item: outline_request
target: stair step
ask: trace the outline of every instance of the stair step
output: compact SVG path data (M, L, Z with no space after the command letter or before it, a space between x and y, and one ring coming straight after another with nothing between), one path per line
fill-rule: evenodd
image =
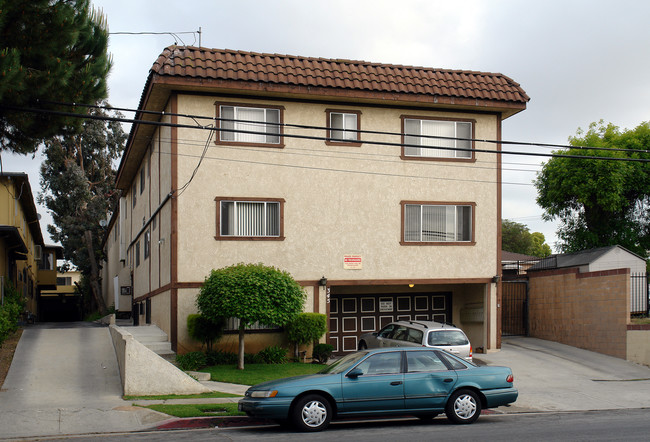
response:
M139 342L149 349L170 362L175 362L176 353L171 348L171 344L168 340L167 334L155 325L148 325L146 326L138 326L122 327L128 332Z
M149 342L147 343L142 343L146 347L153 351L157 353L162 352L171 352L171 343L167 342Z

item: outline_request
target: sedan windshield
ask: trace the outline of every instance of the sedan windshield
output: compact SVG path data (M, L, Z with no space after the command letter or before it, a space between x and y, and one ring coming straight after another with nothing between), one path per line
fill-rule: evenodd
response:
M354 365L368 354L365 352L357 352L345 356L339 360L328 366L319 372L321 374L336 374L341 373Z

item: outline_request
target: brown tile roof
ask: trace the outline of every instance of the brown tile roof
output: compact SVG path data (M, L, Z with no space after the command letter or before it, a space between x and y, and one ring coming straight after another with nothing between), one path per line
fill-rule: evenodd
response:
M415 95L434 97L446 97L505 103L524 108L529 98L520 85L503 74L382 64L361 61L314 58L275 54L268 54L220 49L172 46L165 48L152 67L151 73L160 77L177 77L185 79L204 79L225 81L250 82L272 86L323 88L329 90L359 91L382 94Z

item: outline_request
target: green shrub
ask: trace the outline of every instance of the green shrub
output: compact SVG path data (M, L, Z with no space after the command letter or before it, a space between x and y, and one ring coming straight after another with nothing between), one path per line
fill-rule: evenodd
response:
M333 346L329 344L319 343L313 347L313 352L312 356L315 361L322 364L326 363L333 351Z
M187 327L189 336L194 339L203 343L207 351L211 351L213 343L222 336L226 323L226 318L216 318L214 321L200 314L190 314L187 319Z
M287 356L286 358L287 350L280 346L270 346L260 351L257 355L264 363L271 364L282 364L287 362Z
M210 350L205 352L207 360L207 365L229 365L237 363L237 355L236 353L221 351L223 350Z
M327 318L325 314L315 313L302 313L297 316L295 320L290 323L286 326L286 330L289 341L295 343L295 348L294 355L297 360L298 356L298 346L310 344L319 340L327 331Z
M183 355L176 355L176 362L181 369L186 371L190 370L191 371L198 370L198 369L207 365L207 358L204 352L197 351L193 352L190 352Z
M215 365L233 365L238 363L238 353L227 352L220 350L210 350L205 352L206 360L206 365L210 366ZM246 353L244 356L245 360L245 363L264 363L258 355Z
M8 282L5 286L4 304L0 306L0 346L9 335L17 330L21 314L24 310L25 306L25 302L18 290L16 290L11 282Z

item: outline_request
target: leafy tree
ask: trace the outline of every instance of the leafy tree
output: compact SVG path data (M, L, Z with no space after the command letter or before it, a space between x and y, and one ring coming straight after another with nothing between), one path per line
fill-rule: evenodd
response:
M119 196L114 186L115 178L114 161L122 154L126 136L120 124L116 122L94 119L84 119L81 133L50 138L45 143L43 151L45 158L41 166L41 181L42 193L38 196L39 202L43 204L51 211L54 225L48 225L48 231L54 241L59 241L64 249L64 257L75 265L83 275L89 278L92 295L101 313L105 313L107 309L98 284L99 272L98 262L101 257L100 241L104 234L103 229L99 223L116 204ZM90 111L90 115L97 117L105 117L120 114L96 108Z
M649 200L650 194L650 167L647 162L611 161L583 158L576 159L555 157L545 163L535 182L538 192L537 202L545 210L544 217L548 220L559 219L561 224L558 230L559 246L563 252L574 252L587 249L618 244L646 258L650 246ZM591 156L650 160L650 155L638 151L650 149L650 124L646 122L631 130L622 131L611 123L606 125L602 120L598 123L592 123L586 133L579 129L575 137L569 139L571 145L605 148L601 150L585 148L570 148L567 154L586 157ZM626 149L635 151L622 151L613 149Z
M299 345L307 345L319 340L327 331L327 319L326 315L318 313L301 313L292 322L287 325L286 330L289 341L295 343L294 352L295 359L298 359L298 355Z
M111 66L110 58L107 54L108 34L105 18L102 14L91 9L89 0L32 0L28 1L0 0L0 96L0 151L7 150L25 154L35 152L40 142L45 139L80 127L80 119L57 115L17 110L16 108L35 107L45 110L83 113L83 110L52 104L58 102L94 103L107 96L106 78Z
M552 253L549 245L545 243L545 238L543 234L539 232L530 232L527 226L523 224L508 220L502 220L502 250L522 254L539 257L544 257L548 256Z
M532 232L531 235L531 240L532 244L528 254L532 256L539 257L546 257L551 255L552 251L549 245L545 243L545 236L540 232Z
M199 310L203 315L210 319L222 317L234 317L240 319L239 336L238 369L244 369L244 339L246 326L256 323L283 326L291 322L302 310L305 299L305 293L298 283L293 279L289 273L261 264L239 264L211 271L200 290L196 303Z

